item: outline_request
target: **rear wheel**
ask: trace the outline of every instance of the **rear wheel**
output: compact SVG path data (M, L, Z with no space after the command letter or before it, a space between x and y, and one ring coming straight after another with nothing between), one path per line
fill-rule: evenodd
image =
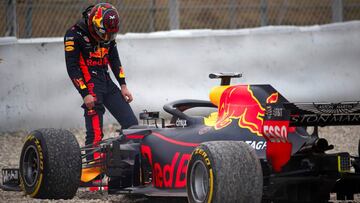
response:
M204 202L261 202L262 197L263 185L262 171L260 161L257 157L253 149L243 142L229 141L215 141L203 143L193 151L188 167L187 176L187 192L189 202L201 203Z
M74 197L80 182L81 170L81 157L80 148L73 134L66 130L48 129L41 129L32 132L27 136L21 153L20 162L20 179L22 188L24 192L34 198L49 199L68 199Z

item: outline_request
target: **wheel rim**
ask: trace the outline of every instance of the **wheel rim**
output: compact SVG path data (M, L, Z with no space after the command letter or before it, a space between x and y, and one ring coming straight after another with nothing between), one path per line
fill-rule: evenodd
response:
M198 161L195 161L191 168L190 175L190 189L193 197L196 202L205 202L209 189L209 174L206 165L200 160L196 160Z
M29 187L31 187L36 184L39 174L40 167L39 160L39 155L35 147L33 146L28 146L25 151L23 161L22 159L22 164L23 168L22 171L23 177L25 184Z

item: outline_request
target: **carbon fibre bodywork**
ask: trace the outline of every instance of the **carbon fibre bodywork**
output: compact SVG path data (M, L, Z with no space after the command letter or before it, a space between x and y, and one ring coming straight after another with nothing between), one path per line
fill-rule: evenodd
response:
M146 126L138 126L134 129L124 130L122 138L118 145L120 149L117 154L110 151L106 153L109 160L113 158L117 160L108 161L106 168L120 171L126 168L127 172L120 173L120 185L113 187L109 184L109 192L114 193L140 194L150 196L186 196L186 176L188 164L193 150L202 143L213 141L243 141L255 149L257 155L261 162L264 180L263 193L263 200L306 202L328 200L330 192L336 192L339 198L351 199L355 193L360 193L360 161L358 157L353 157L346 153L325 154L325 151L334 148L324 139L317 136L317 126L332 125L360 124L358 117L358 109L359 103L339 104L306 104L307 108L302 108L303 104L298 105L290 103L270 85L235 85L233 86L220 86L215 89L215 95L210 95L210 101L192 100L181 100L170 103L164 106L164 110L172 115L170 124L161 128ZM286 133L276 139L271 132L269 136L265 131L266 123L277 122L276 116L287 122ZM187 115L184 111L200 107L207 107L214 108L214 112L207 117ZM321 112L326 108L335 111L345 108L345 114L352 113L351 118L340 120L338 114L328 114L325 121L318 112L320 108ZM126 166L115 168L111 163L121 162L125 160L133 160L132 164L128 161ZM306 126L315 126L313 135L306 132ZM132 145L132 150L125 149L126 145ZM280 156L280 160L275 160L276 156ZM114 173L107 173L111 178ZM355 167L355 172L349 169ZM131 154L131 156L124 156L124 154ZM287 147L290 151L286 152Z
M142 163L146 163L149 165L141 169L143 174L150 173L151 184L150 185L158 189L176 189L180 195L184 195L186 184L186 174L187 164L190 158L192 151L201 143L209 141L225 140L234 141L243 141L253 147L260 159L266 159L266 141L263 136L244 125L241 125L241 119L245 119L249 126L253 123L257 130L261 131L262 126L255 126L258 119L254 120L248 115L250 111L233 112L233 115L228 118L232 120L224 127L216 127L216 121L209 125L206 121L207 118L195 116L189 116L182 112L190 108L203 107L213 107L215 112L219 113L220 109L209 101L191 100L181 100L165 105L164 109L173 116L172 120L172 124L179 124L168 128L135 129L124 130L125 139L123 142L131 142L139 143L139 147ZM242 101L237 105L246 106L248 109L256 107L258 112L253 112L252 115L259 114L264 115L265 111L265 105L272 94L278 94L275 103L284 103L288 101L272 87L269 85L242 85L237 87L241 87L240 97L244 94L243 91L248 95L253 95L252 100ZM292 154L296 153L310 138L309 134L301 127L297 127L288 135L288 139L293 143ZM263 121L263 117L259 117L260 125ZM234 106L224 111L231 111ZM135 190L132 192L140 192L144 190ZM238 102L228 100L225 102ZM260 104L260 109L257 105ZM151 193L156 195L156 192ZM224 114L230 114L225 112Z

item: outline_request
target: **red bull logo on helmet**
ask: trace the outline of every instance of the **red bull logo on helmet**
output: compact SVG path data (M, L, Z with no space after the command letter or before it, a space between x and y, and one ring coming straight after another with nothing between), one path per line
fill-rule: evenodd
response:
M235 86L230 86L225 89L222 93L218 105L218 112L217 119L213 126L217 131L228 126L235 120L236 120L241 128L246 128L251 132L258 135L258 136L262 136L262 129L265 112L265 108L263 107L250 88L250 85L239 85ZM267 98L266 103L276 103L278 99L278 92L272 94Z
M95 26L99 28L103 28L102 22L103 20L103 10L107 9L106 8L101 6L99 7L98 7L96 12L92 20L92 21Z
M118 14L115 7L107 3L100 3L99 6L94 8L95 10L96 8L95 13L92 19L93 24L98 30L101 34L105 34L108 32L118 32L119 26L118 28L119 21Z

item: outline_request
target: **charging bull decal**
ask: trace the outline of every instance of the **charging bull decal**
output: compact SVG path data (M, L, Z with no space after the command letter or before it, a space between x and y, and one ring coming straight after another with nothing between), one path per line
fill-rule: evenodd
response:
M263 117L266 111L259 101L255 96L249 85L239 85L235 86L231 86L222 91L218 106L218 116L216 121L213 127L217 130L224 128L231 124L234 120L238 120L238 125L242 128L246 128L251 132L259 136L262 136ZM269 96L266 100L267 103L276 103L278 99L278 93L276 92Z

